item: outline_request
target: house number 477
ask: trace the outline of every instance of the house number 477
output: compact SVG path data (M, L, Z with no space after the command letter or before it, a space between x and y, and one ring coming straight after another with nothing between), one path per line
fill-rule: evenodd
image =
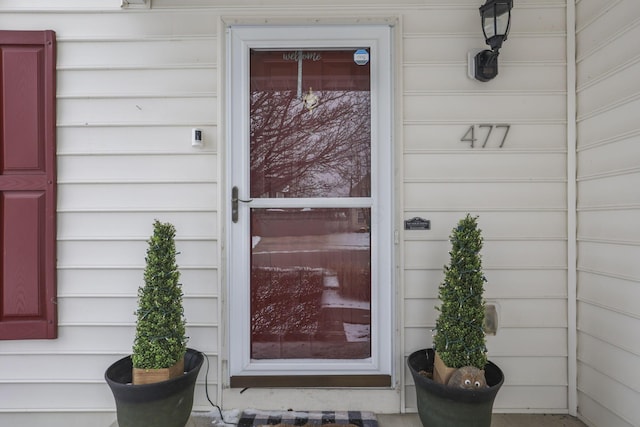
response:
M461 142L470 143L470 148L487 148L492 147L503 148L507 138L510 128L510 124L480 124L469 126L468 130L460 140ZM476 137L477 133L480 138Z

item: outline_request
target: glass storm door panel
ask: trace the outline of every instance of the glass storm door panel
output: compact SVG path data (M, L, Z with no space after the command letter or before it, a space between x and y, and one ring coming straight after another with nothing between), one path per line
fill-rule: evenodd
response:
M232 210L230 226L230 375L349 375L390 373L391 250L390 189L390 150L388 126L381 126L382 111L390 121L389 109L376 107L374 101L389 100L388 81L384 84L381 62L371 59L382 53L380 38L388 44L388 30L380 30L364 43L345 40L334 33L354 33L333 28L310 31L331 39L292 40L295 29L242 29L233 31L231 46L231 160Z
M250 171L251 198L348 197L369 197L371 164L370 64L358 65L354 62L354 50L283 50L269 51L251 50L250 57Z
M272 207L251 209L251 359L365 359L371 356L370 275L370 209L354 207L312 208L302 205L296 208L278 206L278 199L315 198L357 198L370 196L371 133L369 64L356 65L353 50L251 50L250 57L250 195L253 199L272 199Z

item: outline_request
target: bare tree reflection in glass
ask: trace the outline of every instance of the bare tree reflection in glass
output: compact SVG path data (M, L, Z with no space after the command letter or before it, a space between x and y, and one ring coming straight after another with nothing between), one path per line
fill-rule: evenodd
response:
M251 197L370 197L370 142L371 138L370 109L370 95L368 91L318 91L319 105L310 113L297 96L296 91L254 91L251 95Z

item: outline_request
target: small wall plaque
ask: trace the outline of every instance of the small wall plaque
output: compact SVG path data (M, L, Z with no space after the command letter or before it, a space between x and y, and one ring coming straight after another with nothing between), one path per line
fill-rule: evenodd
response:
M403 221L405 230L430 230L430 220L425 219L418 217L411 218L413 219Z

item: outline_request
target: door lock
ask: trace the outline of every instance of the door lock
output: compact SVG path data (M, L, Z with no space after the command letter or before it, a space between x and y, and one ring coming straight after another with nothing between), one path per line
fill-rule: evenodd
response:
M240 199L238 193L239 191L237 186L232 187L232 200L231 198L232 206L232 220L233 224L238 222L238 217L239 209L238 204L239 202L248 203L252 201L253 201L253 199L243 200L245 199Z

